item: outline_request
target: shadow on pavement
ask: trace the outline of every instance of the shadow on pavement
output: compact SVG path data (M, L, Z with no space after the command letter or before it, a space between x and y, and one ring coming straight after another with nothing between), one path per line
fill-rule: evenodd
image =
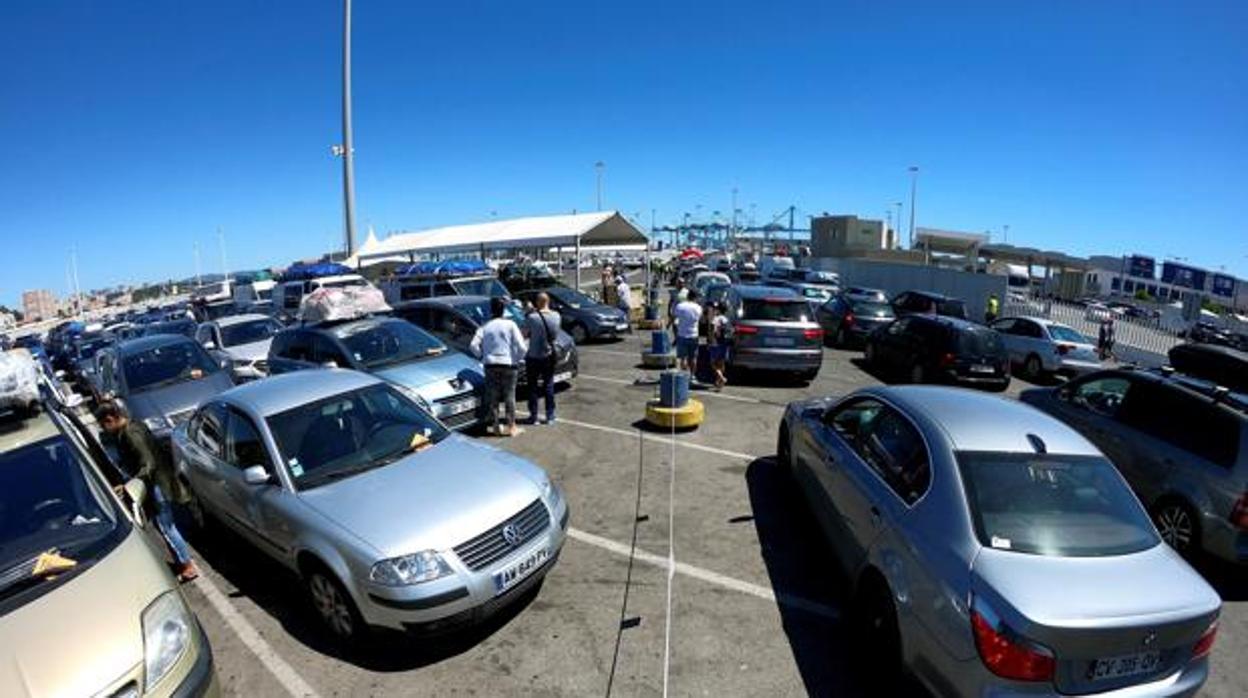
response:
M849 585L836 565L834 556L804 498L791 478L781 470L772 457L754 460L747 468L746 479L754 522L771 585L778 598L796 597L841 611L840 617L834 619L783 603L778 605L784 629L807 692L811 696L874 696L871 677L863 675L850 661L853 639L845 613ZM921 686L907 684L901 696L928 696Z
M378 629L364 641L348 647L337 641L320 625L301 581L295 574L262 553L238 535L215 521L202 533L179 521L180 529L188 533L195 555L237 590L222 589L231 598L245 596L279 622L284 630L296 641L317 652L355 665L370 671L391 673L407 671L434 664L472 649L508 623L533 602L541 588L540 584L479 625L428 638L410 636L397 631Z
M896 384L901 383L898 376L892 375L880 366L870 364L862 357L856 357L848 360L857 368L881 383L888 384Z

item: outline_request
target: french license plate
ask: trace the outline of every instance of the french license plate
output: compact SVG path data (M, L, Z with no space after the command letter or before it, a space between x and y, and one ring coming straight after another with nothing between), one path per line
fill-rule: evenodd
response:
M1096 660L1090 670L1090 678L1095 681L1107 680L1140 674L1145 674L1155 671L1160 663L1160 651L1150 651L1136 654Z
M788 337L763 337L763 345L773 347L790 347L794 346L795 342L794 338Z
M629 327L629 323L617 323L614 328L618 331L627 331Z
M995 370L992 366L980 364L970 366L970 371L973 373L987 374L991 374L995 372Z
M494 586L496 591L496 595L507 590L539 568L549 557L549 551L545 548L541 548L511 567L493 575Z
M473 397L456 403L452 403L448 405L448 416L458 415L476 408L478 404L477 398Z
M571 372L563 372L554 375L554 383L559 383L566 382L571 380L573 376Z

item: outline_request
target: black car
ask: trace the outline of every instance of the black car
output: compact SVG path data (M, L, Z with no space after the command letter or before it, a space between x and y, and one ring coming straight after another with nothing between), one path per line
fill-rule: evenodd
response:
M835 296L816 309L816 320L824 330L825 336L834 346L845 347L863 342L869 335L881 326L893 321L896 317L890 305L865 298L852 296L843 293Z
M891 302L894 313L899 317L915 314L932 314L965 320L969 318L964 300L933 292L919 291L906 291L894 297Z
M513 263L505 266L499 271L499 280L510 293L515 294L522 292L542 289L559 284L559 279L545 266L526 263Z
M1197 343L1187 343L1171 348L1168 353L1169 362L1177 370L1186 374L1206 379L1236 392L1248 393L1248 353L1228 347Z
M490 298L483 296L445 296L402 303L393 307L393 315L406 320L433 334L453 348L465 353L470 353L470 344L477 330L490 319ZM555 383L569 382L579 372L579 358L573 338L560 328L556 328L558 333L555 339L556 356ZM514 304L508 304L506 315L522 329L526 329L525 318ZM527 384L524 366L521 364L517 382L522 386Z
M905 376L911 383L956 383L1002 391L1008 387L1010 380L1010 359L1004 343L995 330L968 321L940 316L912 315L900 318L874 331L866 340L865 359L868 365L887 373Z
M622 310L603 304L587 295L571 288L560 286L553 286L542 289L518 292L514 295L519 300L531 302L538 292L546 292L550 299L550 308L560 314L563 329L568 332L578 345L590 339L613 338L630 331L629 319Z

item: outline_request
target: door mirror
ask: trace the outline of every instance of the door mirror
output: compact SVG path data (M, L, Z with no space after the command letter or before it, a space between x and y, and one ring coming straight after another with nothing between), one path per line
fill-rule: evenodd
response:
M271 477L265 468L260 465L254 465L243 469L243 476L244 482L250 485L260 485L267 484L271 481Z
M203 348L207 350L216 350L216 343L211 340L207 340L202 343Z
M1072 388L1069 386L1064 386L1057 389L1056 394L1059 400L1066 401L1070 401L1073 394Z
M218 363L221 369L227 371L232 368L232 364L231 360L227 357L219 357Z
M143 521L142 512L142 505L147 493L146 483L141 479L137 478L133 478L124 483L122 488L125 496L129 501L131 509L131 514L134 520L141 523Z

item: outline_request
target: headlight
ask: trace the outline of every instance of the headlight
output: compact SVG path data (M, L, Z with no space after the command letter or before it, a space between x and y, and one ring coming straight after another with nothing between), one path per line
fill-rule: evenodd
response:
M547 478L542 487L543 495L550 504L552 511L557 509L563 498L563 493L561 488Z
M180 595L175 589L161 595L144 610L141 617L144 645L145 673L144 677L145 693L152 690L169 672L186 651L190 643L193 620Z
M617 319L617 316L613 314L599 313L595 315L599 320L606 321L613 321Z
M172 429L172 425L170 421L163 416L147 417L143 419L144 424L153 432L166 431Z
M394 387L428 413L433 414L432 406L420 395L414 390L404 385L394 384Z
M371 581L388 586L399 586L412 585L430 581L452 574L452 570L437 552L430 550L381 561L373 565L370 574Z

